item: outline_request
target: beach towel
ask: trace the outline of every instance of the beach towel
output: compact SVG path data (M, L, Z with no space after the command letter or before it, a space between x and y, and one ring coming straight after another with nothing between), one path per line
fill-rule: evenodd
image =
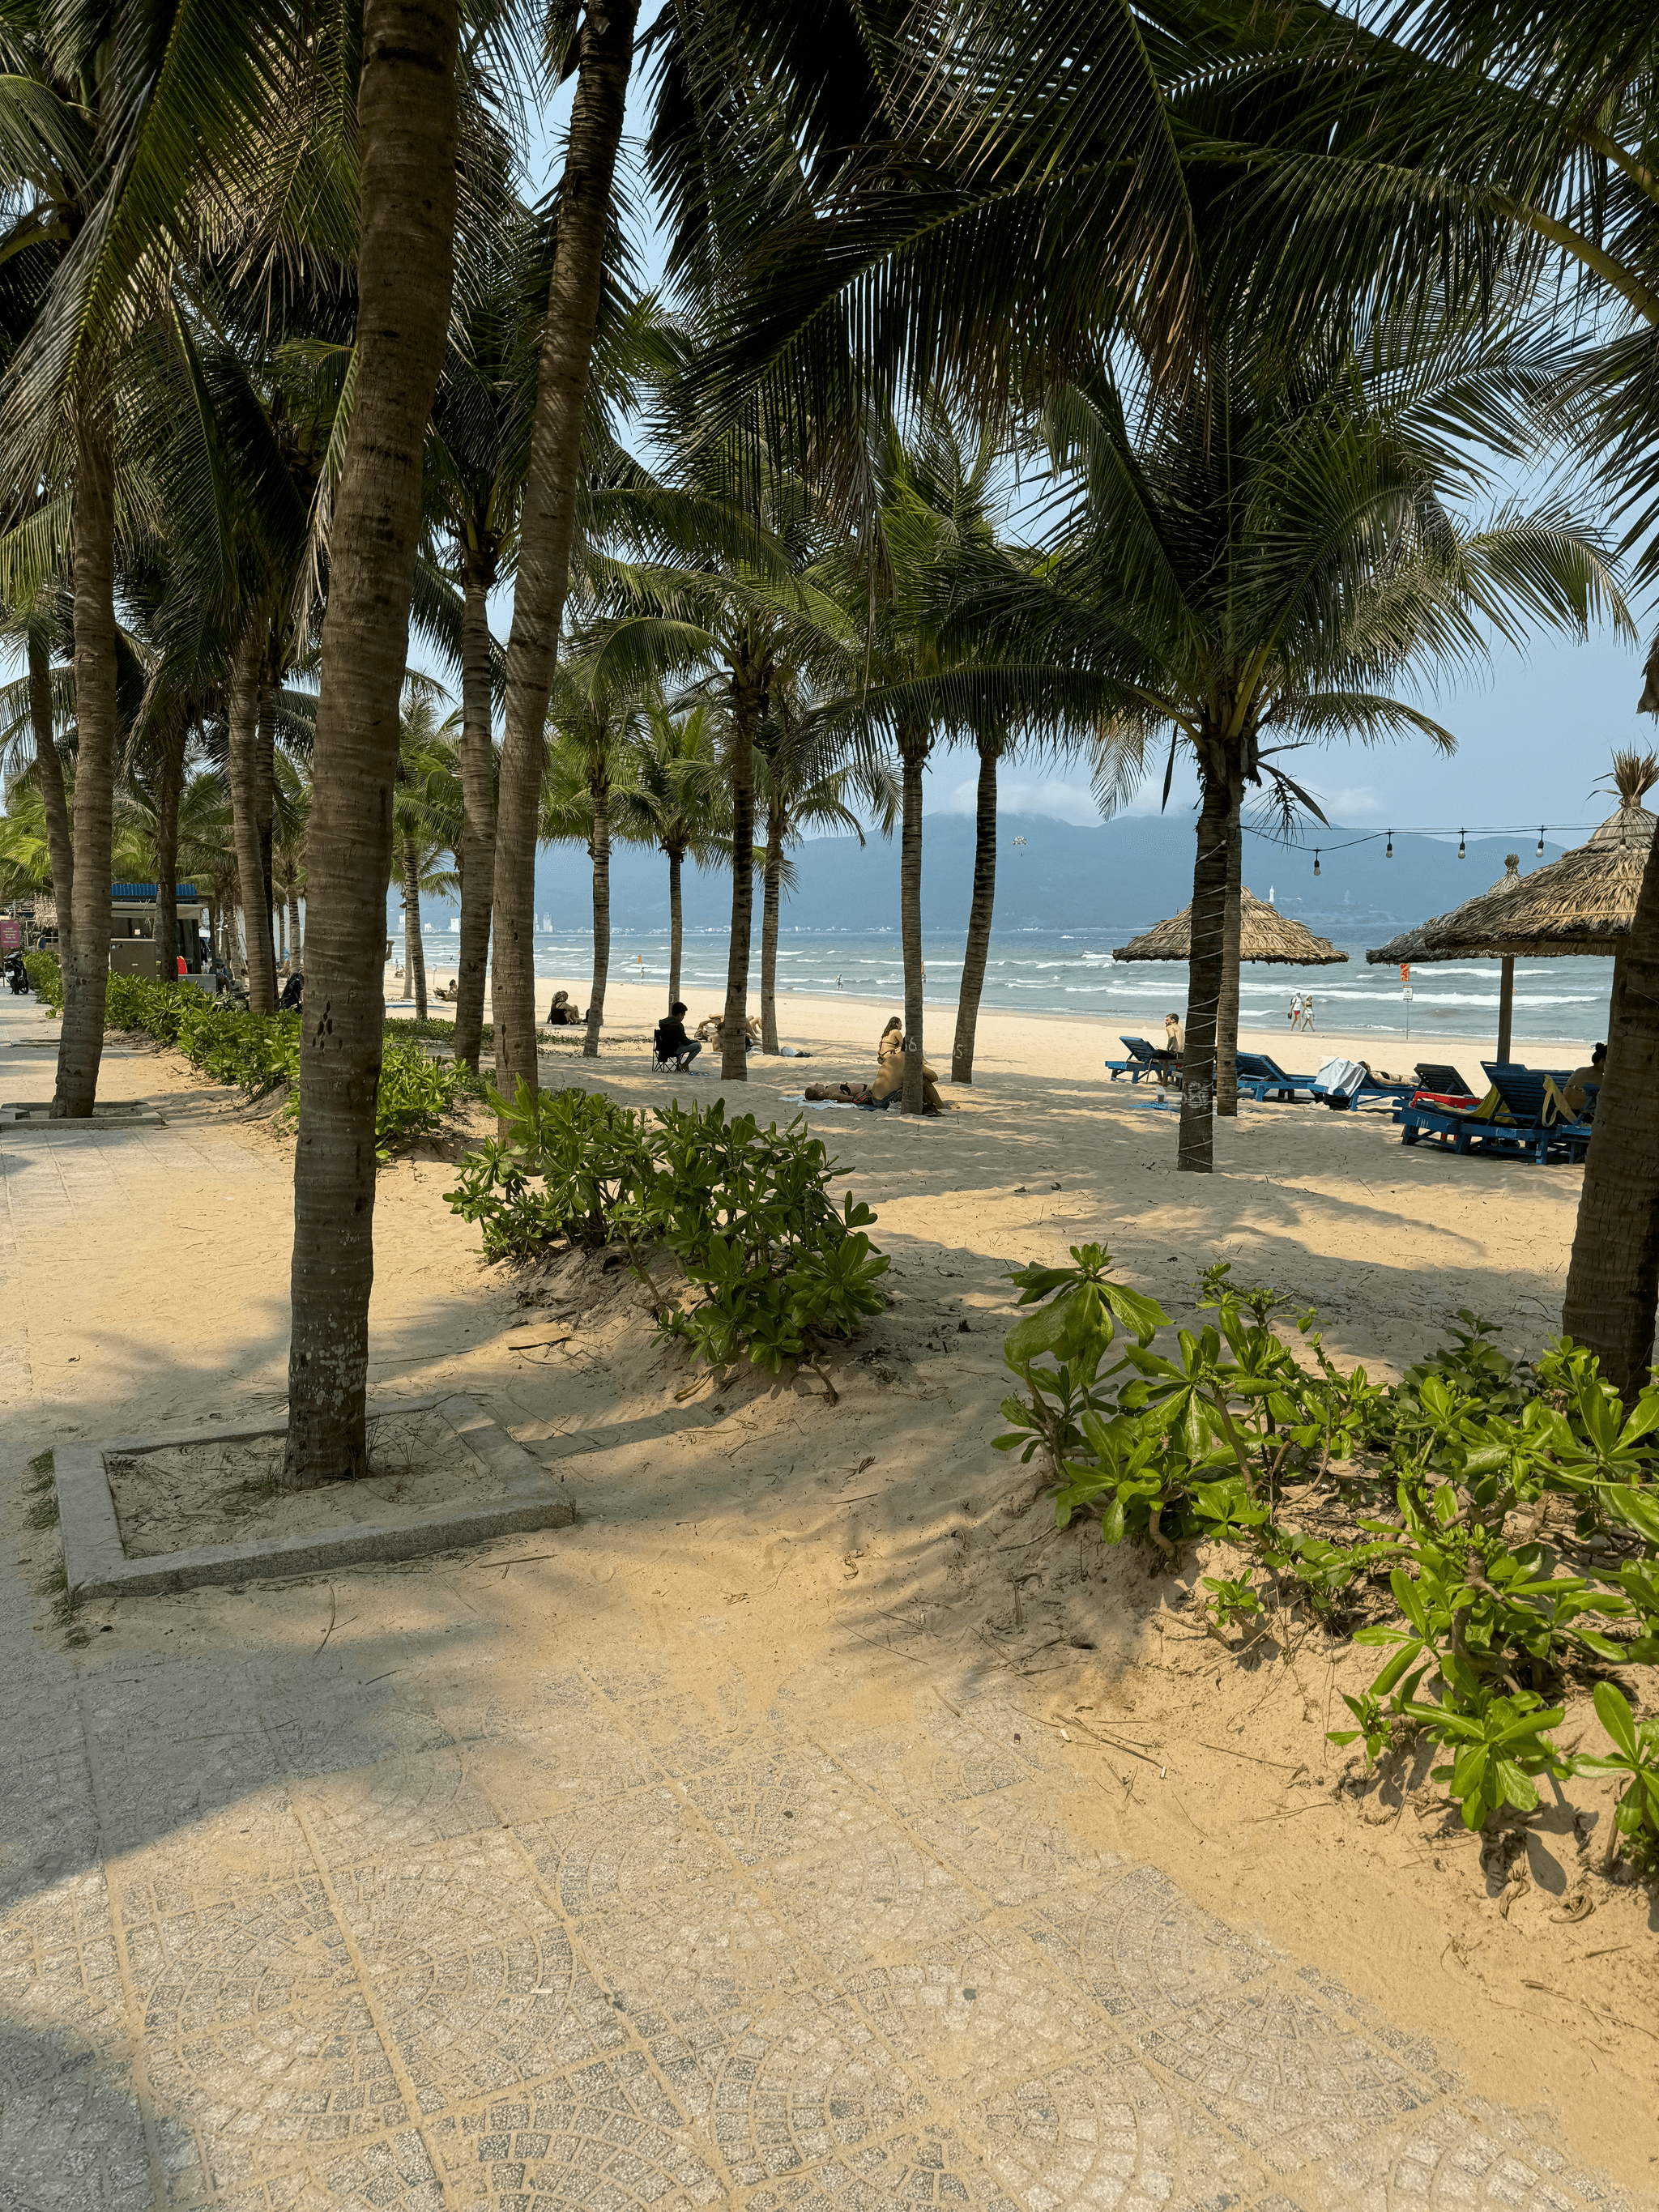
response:
M1314 1079L1316 1085L1328 1096L1346 1098L1354 1097L1365 1079L1367 1072L1362 1063L1345 1057L1332 1057L1320 1066Z

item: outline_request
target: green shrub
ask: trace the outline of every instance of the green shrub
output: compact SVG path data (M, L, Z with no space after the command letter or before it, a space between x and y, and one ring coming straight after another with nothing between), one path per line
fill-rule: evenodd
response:
M48 1010L61 1013L64 1005L64 988L60 960L56 953L43 949L24 955L23 965L33 993Z
M864 1232L875 1216L848 1193L839 1210L827 1191L835 1164L802 1125L762 1129L749 1114L727 1121L724 1104L635 1113L578 1088L532 1094L521 1083L513 1105L490 1094L502 1124L502 1136L468 1156L447 1202L466 1219L480 1223L488 1256L528 1258L559 1237L589 1244L659 1245L676 1255L703 1299L690 1314L665 1308L658 1323L714 1365L744 1354L775 1372L826 1338L845 1338L885 1303L875 1283L889 1265Z
M211 997L192 984L112 974L108 984L106 1018L109 1027L144 1031L165 1044L174 1047L211 1078L256 1098L288 1085L290 1112L298 1112L303 1016L297 1012L258 1014ZM375 1138L377 1158L386 1161L394 1146L436 1128L460 1094L477 1094L482 1088L467 1071L451 1063L430 1060L416 1046L389 1034L384 1045L376 1103Z
M1449 1763L1435 1770L1474 1828L1502 1809L1536 1808L1536 1776L1571 1771L1546 1734L1562 1717L1547 1698L1571 1669L1659 1662L1659 1378L1627 1410L1586 1351L1563 1339L1531 1365L1507 1358L1478 1316L1460 1311L1450 1343L1390 1387L1337 1372L1306 1313L1296 1323L1312 1359L1305 1364L1272 1328L1274 1294L1232 1287L1225 1265L1209 1269L1200 1289L1214 1325L1178 1331L1170 1354L1152 1348L1168 1318L1155 1304L1109 1280L1110 1254L1073 1247L1071 1268L1025 1268L1012 1276L1030 1311L1006 1337L1004 1358L1025 1392L1005 1400L1001 1449L1042 1458L1054 1484L1059 1525L1082 1510L1097 1514L1106 1541L1144 1540L1167 1566L1186 1539L1221 1540L1246 1555L1242 1573L1206 1579L1208 1610L1222 1628L1294 1595L1320 1614L1363 1600L1382 1609L1353 1639L1390 1654L1333 1741L1363 1741L1368 1757L1413 1733L1447 1748ZM1621 1830L1651 1856L1659 1843L1659 1742L1607 1723L1629 1779ZM1559 1548L1543 1535L1550 1511L1572 1521L1581 1571L1563 1571ZM1114 1364L1105 1364L1121 1324L1130 1333Z

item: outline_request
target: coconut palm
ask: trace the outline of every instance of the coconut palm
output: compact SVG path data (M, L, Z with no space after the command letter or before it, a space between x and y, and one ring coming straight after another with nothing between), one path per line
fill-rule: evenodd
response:
M1596 534L1558 506L1526 516L1505 510L1480 529L1462 522L1449 503L1468 465L1436 434L1437 421L1470 417L1480 386L1461 361L1401 362L1379 331L1369 353L1334 348L1323 374L1289 371L1273 352L1237 353L1206 391L1133 416L1118 389L1103 379L1056 397L1046 416L1054 465L1074 475L1074 499L1058 546L1023 561L981 559L981 586L961 599L955 620L1006 656L1006 695L1029 709L1045 698L1055 714L1098 717L1097 788L1109 808L1134 782L1162 734L1194 757L1201 791L1193 897L1193 942L1179 1165L1208 1171L1224 986L1235 965L1238 827L1245 787L1263 786L1293 805L1315 804L1280 764L1286 751L1346 736L1366 742L1421 733L1444 748L1454 741L1440 723L1381 689L1410 669L1479 661L1489 632L1517 640L1533 623L1583 630L1602 612L1627 623L1610 562Z
M768 716L756 745L757 814L763 828L764 843L755 848L755 863L763 880L761 1050L772 1054L779 1050L775 1000L779 923L782 892L793 875L787 852L808 831L851 830L864 843L863 823L847 801L861 793L875 807L884 835L890 835L900 798L885 763L848 761L846 739L825 733L800 698L799 684L786 677L773 684Z
M616 819L632 820L635 765L649 726L647 705L637 695L607 684L585 655L559 673L550 704L549 756L544 784L540 833L543 842L580 841L586 846L592 865L593 965L582 1054L597 1058L604 1018L610 955L610 861Z
M498 787L492 1000L498 1088L509 1097L519 1082L538 1086L532 940L535 856L545 732L575 535L585 414L607 253L612 240L612 189L631 63L638 0L611 0L605 9L586 8L573 38L576 80L540 344L536 404L520 518L513 618L507 652L504 735Z
M635 746L627 781L612 793L613 817L620 834L635 842L653 844L668 860L670 936L669 1004L680 999L683 948L682 870L688 857L699 866L711 866L726 852L729 840L729 801L713 732L712 709L705 703L675 710L657 699L643 702L643 725Z
M657 549L657 557L635 560L595 555L586 563L587 589L609 617L592 644L595 678L618 690L713 678L723 680L727 702L721 738L731 805L732 900L726 991L721 1022L722 1079L746 1081L745 1042L752 921L756 748L776 684L786 679L845 690L855 660L858 625L817 579L817 566L832 537L799 473L777 455L738 452L736 441L697 456L688 492L674 493L652 480L640 479L596 505L600 525Z
M454 0L408 10L393 0L366 0L357 106L362 184L354 401L332 508L307 842L307 1006L328 1010L304 1030L291 1285L290 1408L283 1480L291 1489L363 1473L367 1464L365 1418L375 1162L372 1128L384 1022L380 968L402 687L420 515L421 467L426 424L443 356L451 300L455 204L457 21Z

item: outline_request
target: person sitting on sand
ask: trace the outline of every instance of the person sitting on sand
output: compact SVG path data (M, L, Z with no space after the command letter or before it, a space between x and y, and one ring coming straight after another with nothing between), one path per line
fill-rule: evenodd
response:
M902 1028L897 1018L892 1018L884 1030L878 1048L878 1075L870 1092L877 1104L884 1103L895 1092L902 1091L906 1060ZM937 1114L943 1111L943 1102L938 1089L935 1071L924 1060L922 1065L924 1113Z
M554 994L546 1020L546 1026L579 1025L582 1018L580 1010L569 1003L569 995L567 990L560 989Z
M1605 1079L1607 1049L1606 1042L1598 1042L1594 1048L1591 1062L1573 1071L1562 1087L1568 1104L1576 1115L1582 1113L1588 1101L1587 1085L1600 1085Z
M701 1042L688 1036L684 1025L684 1018L688 1010L685 1003L677 1000L671 1006L668 1015L657 1026L654 1041L659 1060L673 1061L676 1072L687 1072L702 1049Z

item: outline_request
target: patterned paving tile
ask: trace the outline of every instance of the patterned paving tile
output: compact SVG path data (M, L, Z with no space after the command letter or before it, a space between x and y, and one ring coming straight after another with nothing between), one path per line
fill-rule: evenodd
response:
M874 1815L867 1795L830 1757L809 1745L789 1745L769 1735L761 1737L742 1756L706 1771L688 1775L683 1784L687 1796L733 1856L744 1866L754 1867L830 1850L850 1850Z
M1021 1925L1057 1967L1090 1993L1126 2034L1145 2031L1183 2014L1196 2002L1242 1989L1280 1963L1271 1947L1249 1940L1194 1905L1176 1884L1157 1869L1141 1867L1106 1876L1019 1915Z
M325 2154L301 2169L222 2193L216 2201L216 2212L443 2212L442 2186L419 2133L411 2127L343 2152Z
M1297 2197L1314 2212L1628 2212L1628 2199L1533 2136L1516 2119L1478 2101L1443 2106L1419 2119L1386 2130L1357 2147L1319 2161L1297 2179Z
M1124 2055L1108 2055L1033 2076L999 2093L975 2112L971 2130L982 2142L982 2162L1022 2212L1217 2212L1234 2203L1255 2177L1254 2161L1242 2157L1237 2145L1168 2094L1146 2068Z
M607 1913L647 1914L662 1895L726 1873L731 1856L673 1790L659 1785L618 1800L609 1799L515 1825L515 1832L562 1911L574 1919Z
M726 1870L692 1887L666 1890L642 1910L617 1914L583 1925L579 1940L597 1976L618 2004L683 2110L697 2119L707 2117L723 2069L757 2023L811 1994L817 1968L744 1875Z
M172 2203L191 2203L401 2127L411 2119L362 1992L352 1990L331 1999L237 2025L215 2025L173 2037L158 2030L147 2038L146 2064L149 2091L164 2118L161 2130Z
M693 2212L728 2201L718 2179L639 2053L629 2051L541 2082L527 2094L500 2097L459 2115L447 2115L429 2130L455 2205L500 2209L500 2212L554 2212L567 2207L592 2208L592 2212L626 2212L626 2208L650 2208L650 2212Z
M766 1874L769 1890L787 1922L832 1972L838 1974L947 1938L982 1917L982 1901L914 1843L897 1824L877 1814L836 1850L773 1867Z
M1015 2206L962 2136L947 2128L929 2124L828 2156L811 2167L786 2174L752 2192L745 2200L746 2212L890 2212L890 2208L939 2208L939 2212L1015 2212Z
M0 2023L0 2188L22 2212L149 2212L155 2200L151 2162L139 2105L125 2067L98 2063L83 2048L66 2056L62 2045L6 2021Z
M1126 2038L1137 2051L1188 2087L1194 2101L1258 2152L1273 2172L1284 2173L1359 2143L1366 2135L1437 2103L1438 2091L1294 1983L1289 1989L1270 1983L1195 2005L1152 2027L1128 2021Z
M832 2158L848 2159L903 2126L926 2121L928 2100L854 2007L828 1989L788 2000L757 2018L724 2053L713 2082L708 2119L717 2151L732 2185L751 2188Z
M953 2109L965 2098L985 2097L1000 2081L1085 2056L1110 2032L1099 2010L1017 1933L993 1929L971 1929L896 1961L845 1973L841 1984L921 2080L929 2083Z
M427 2112L437 2112L458 2097L535 2081L619 2046L628 2037L624 2019L574 1953L566 1928L542 1899L534 1870L506 1836L498 1833L410 1859L356 1869L338 1883L338 1898L382 2014Z
M78 2039L105 2048L126 2038L128 2024L107 1894L101 1874L86 1874L37 1893L0 1918L0 2017L15 2028Z
M261 1887L251 1885L177 1886L161 1873L131 1880L118 1876L117 1906L124 1926L129 1968L146 2033L173 2042L199 2033L254 2027L280 2014L319 2008L355 1990L356 1975L322 1883L315 1875Z
M1097 1881L1123 1865L1118 1856L1078 1844L1056 1817L1049 1795L1038 1784L1025 1782L984 1796L942 1804L921 1790L902 1790L890 1801L890 1809L921 1845L982 1895L1001 1907L1024 1905Z
M922 1724L827 1732L823 1739L828 1747L877 1795L889 1801L915 1796L939 1806L950 1806L1026 1782L1037 1769L1031 1723L1014 1718L1012 1724L990 1735L970 1722L941 1711Z
M417 1850L500 1826L501 1812L469 1773L465 1759L459 1749L446 1745L422 1755L401 1757L293 1784L293 1798L304 1813L325 1862L333 1868L344 1868L380 1856Z

